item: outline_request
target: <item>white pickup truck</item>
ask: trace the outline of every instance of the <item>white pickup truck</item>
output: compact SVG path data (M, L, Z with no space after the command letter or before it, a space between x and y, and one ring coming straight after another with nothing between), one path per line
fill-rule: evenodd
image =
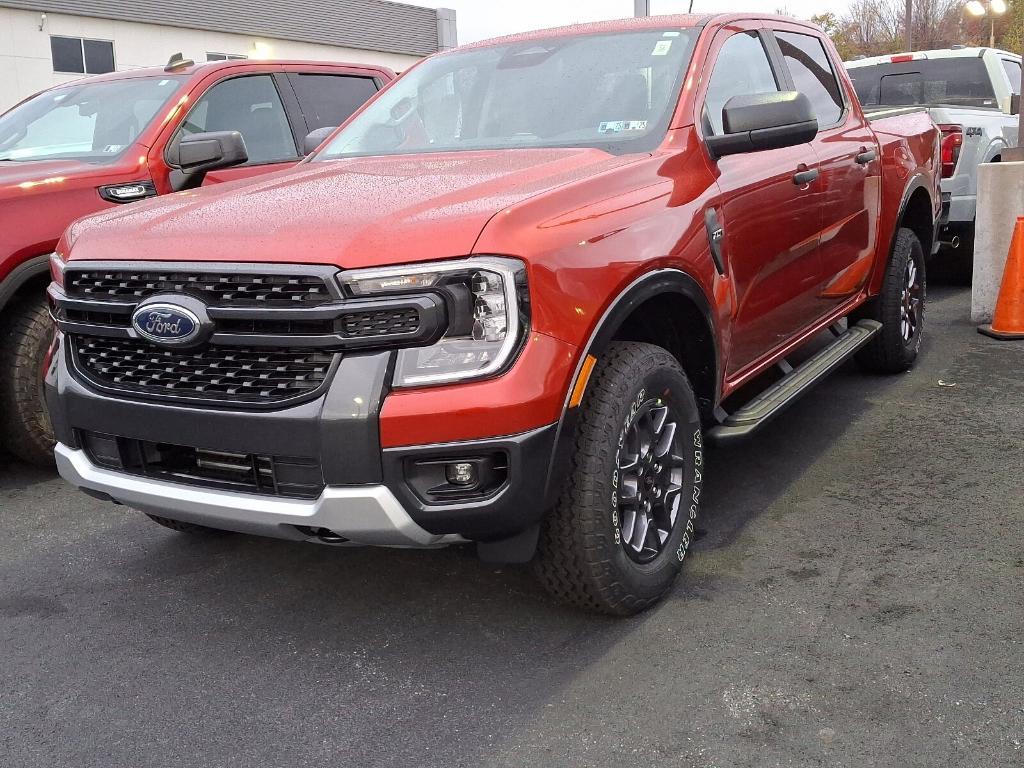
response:
M942 133L942 192L949 205L948 222L942 235L947 248L953 249L956 274L969 280L972 265L977 186L977 166L982 163L1001 161L1004 148L1016 146L1021 79L1021 57L1007 51L990 48L956 47L949 49L888 55L845 62L862 104L869 110L878 107L926 106Z

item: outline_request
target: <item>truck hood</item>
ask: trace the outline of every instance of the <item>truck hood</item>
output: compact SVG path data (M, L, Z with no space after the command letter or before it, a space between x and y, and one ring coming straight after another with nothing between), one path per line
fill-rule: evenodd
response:
M530 149L345 159L307 164L253 181L234 182L158 198L82 219L71 232L71 259L181 260L330 264L345 268L396 264L469 254L487 221L499 211L526 198L637 159L612 156L597 149Z

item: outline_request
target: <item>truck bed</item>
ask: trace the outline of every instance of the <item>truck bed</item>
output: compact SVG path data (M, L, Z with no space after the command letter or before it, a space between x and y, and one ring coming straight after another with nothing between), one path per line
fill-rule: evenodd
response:
M862 107L865 116L869 121L913 113L928 110L928 106L924 105L892 106L886 105L877 105L869 107Z

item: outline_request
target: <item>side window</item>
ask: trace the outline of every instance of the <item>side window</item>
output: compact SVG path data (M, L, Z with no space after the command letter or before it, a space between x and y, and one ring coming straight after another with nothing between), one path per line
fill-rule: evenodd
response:
M220 82L208 90L196 103L177 132L176 140L183 135L211 131L239 131L243 137L251 165L298 159L298 154L282 102L270 75L253 75L233 78Z
M789 71L793 79L795 89L808 97L814 110L819 126L825 127L835 125L841 117L844 107L844 102L838 81L821 41L812 35L777 31L774 33Z
M1021 85L1021 80L1022 68L1020 63L1012 60L1002 59L1001 62L1009 80L1009 86L1012 94L1020 95Z
M705 97L703 118L705 130L717 135L723 134L722 110L728 99L738 95L777 92L779 88L760 37L755 32L735 34L724 43L718 54Z
M289 76L310 131L329 126L335 127L340 125L371 97L377 92L377 86L374 80L368 77L297 73Z

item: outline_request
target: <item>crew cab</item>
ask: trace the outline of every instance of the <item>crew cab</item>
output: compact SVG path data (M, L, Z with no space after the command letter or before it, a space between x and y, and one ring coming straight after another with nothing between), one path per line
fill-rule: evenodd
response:
M143 69L81 79L34 95L0 116L0 432L5 446L25 460L53 465L53 436L42 398L41 369L53 333L44 295L49 278L48 260L63 230L80 216L158 195L222 181L246 178L293 165L314 144L395 76L389 69L357 65L290 61L231 61L198 65L177 56L164 68ZM192 164L188 172L182 171L182 153Z
M910 105L926 107L941 131L942 189L948 200L948 222L939 236L956 259L955 272L969 283L973 262L978 166L983 163L1000 162L1005 148L1018 145L1018 120L1021 79L1021 56L1000 49L959 46L949 49L931 50L860 59L846 64L861 102L870 112Z
M924 110L868 121L831 43L815 26L776 16L693 15L606 22L511 36L443 52L417 64L374 98L300 166L241 187L229 184L89 217L69 227L56 251L49 291L60 334L46 377L61 476L92 495L137 508L163 526L196 534L219 529L337 545L427 547L472 541L484 560L533 563L554 596L587 609L625 615L650 605L670 589L693 535L712 443L744 439L853 354L871 371L904 372L919 354L924 322L924 256L933 246L940 207L938 132Z

